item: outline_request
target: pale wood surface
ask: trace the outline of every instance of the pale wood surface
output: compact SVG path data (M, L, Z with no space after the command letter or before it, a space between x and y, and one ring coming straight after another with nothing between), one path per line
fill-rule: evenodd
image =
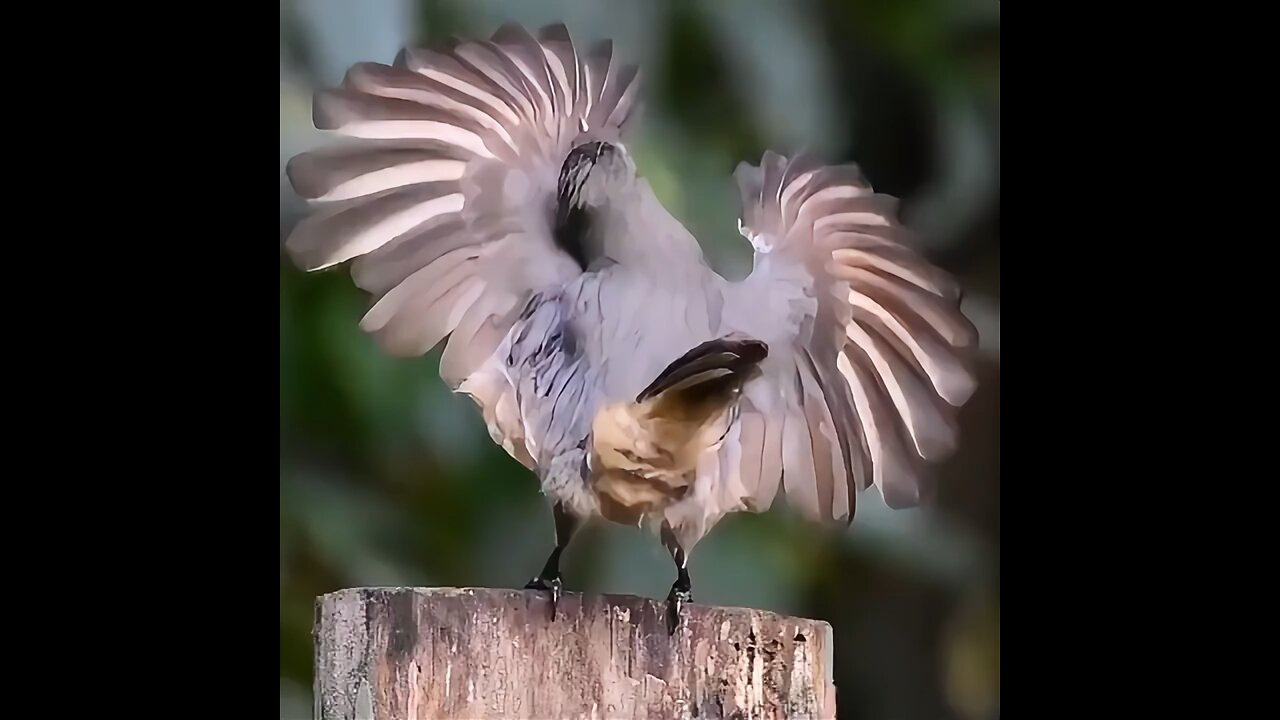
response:
M835 718L835 692L831 678L831 628L827 623L754 610L690 604L684 608L684 623L673 638L667 634L663 602L631 596L563 594L553 623L546 593L478 588L354 588L319 597L315 627L316 717L325 720L424 720L437 718L551 720L579 718L634 718L650 720L681 718Z

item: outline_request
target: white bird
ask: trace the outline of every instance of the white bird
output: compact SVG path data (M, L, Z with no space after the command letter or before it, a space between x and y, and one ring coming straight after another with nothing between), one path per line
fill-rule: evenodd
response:
M562 24L533 33L509 23L487 40L457 40L445 50L404 50L391 66L363 62L352 67L339 87L316 94L315 126L355 139L293 157L287 171L295 190L315 207L285 242L290 257L308 272L350 262L354 283L377 299L359 324L391 356L421 357L447 338L439 369L448 386L476 401L493 440L536 475L555 512L556 545L542 570L527 586L551 592L553 618L562 585L558 559L582 521L595 517L655 528L678 568L668 599L673 630L692 590L686 564L693 547L729 512L767 510L782 490L792 507L814 521L852 522L858 493L874 485L893 509L920 504L931 488L925 462L945 458L957 445L956 412L976 389L972 363L977 331L959 310L961 292L953 279L915 253L892 198L875 193L856 168L766 152L759 167L741 163L734 174L743 199L739 230L754 246L753 271L732 283L707 266L697 240L664 208L637 169L623 137L637 99L638 68L615 61L609 40L580 53Z

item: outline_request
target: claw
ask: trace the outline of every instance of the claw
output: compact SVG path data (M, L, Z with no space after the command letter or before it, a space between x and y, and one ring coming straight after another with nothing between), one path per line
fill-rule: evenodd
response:
M534 578L526 584L525 589L548 591L551 593L551 619L554 623L557 615L557 605L561 597L562 591L562 579L558 576L548 579L540 576Z

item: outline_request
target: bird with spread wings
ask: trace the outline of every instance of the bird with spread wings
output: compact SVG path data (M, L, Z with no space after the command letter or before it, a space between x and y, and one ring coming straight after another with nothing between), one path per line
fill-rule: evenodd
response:
M561 591L560 555L584 521L595 518L656 529L678 572L667 601L673 630L692 591L687 559L695 546L728 512L765 512L778 496L812 521L851 523L859 493L874 485L892 509L918 505L929 493L928 463L945 458L957 444L956 413L974 391L975 328L961 313L958 283L915 251L892 198L874 191L856 167L766 152L759 166L742 163L734 173L743 206L737 227L754 249L753 269L742 281L728 281L707 265L697 240L665 209L638 170L623 136L637 103L639 69L617 60L607 39L582 52L562 24L536 31L507 23L488 39L458 39L441 49L405 49L391 65L360 63L350 68L340 86L315 94L314 125L346 139L291 158L287 177L312 209L285 241L290 258L308 272L348 263L354 283L373 297L359 325L387 354L420 357L444 341L439 373L451 388L475 400L493 440L537 476L554 512L555 545L543 568L527 587L550 592L552 616Z

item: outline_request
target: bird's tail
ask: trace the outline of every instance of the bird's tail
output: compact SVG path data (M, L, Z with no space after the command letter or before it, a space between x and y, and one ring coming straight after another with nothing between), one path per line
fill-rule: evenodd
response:
M732 335L702 343L668 365L635 399L605 406L593 419L591 443L594 488L605 516L628 525L644 513L653 512L682 498L690 487L700 458L722 442L736 415L736 400L744 384L754 377L768 352L767 344L757 340Z
M644 404L676 397L686 401L715 398L738 389L755 374L759 365L768 355L768 348L765 343L752 338L731 335L705 342L695 347L668 365L636 398L636 402Z

